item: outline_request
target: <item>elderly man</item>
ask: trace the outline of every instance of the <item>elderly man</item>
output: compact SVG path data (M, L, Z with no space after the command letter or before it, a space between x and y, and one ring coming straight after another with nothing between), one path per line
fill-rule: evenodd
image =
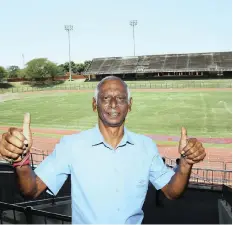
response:
M23 129L10 128L8 132L3 134L0 146L0 153L7 160L13 162L17 175L20 188L23 194L30 197L35 198L45 190L56 195L66 180L68 175L71 174L72 218L72 223L117 223L121 224L128 223L132 224L141 223L143 219L143 213L142 208L148 188L148 182L150 181L156 189L161 189L167 198L172 199L176 199L184 192L187 185L193 164L203 160L206 154L202 144L194 138L188 139L185 128L181 128L181 136L178 150L181 155L180 165L176 173L165 165L154 142L146 136L134 133L126 129L125 124L125 119L132 106L132 99L126 83L119 78L113 76L109 76L101 81L98 85L92 103L93 111L98 113L98 124L92 129L81 132L81 133L63 137L52 153L33 171L30 166L28 158L29 152L32 145L32 136L30 128L30 115L25 113Z

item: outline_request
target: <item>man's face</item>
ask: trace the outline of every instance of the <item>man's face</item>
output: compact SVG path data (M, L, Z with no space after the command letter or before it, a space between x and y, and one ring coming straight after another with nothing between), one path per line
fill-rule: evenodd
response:
M124 122L128 112L131 111L132 100L131 98L129 103L128 101L127 90L123 83L119 80L106 80L102 85L99 91L98 99L97 101L97 105L95 100L93 97L93 109L94 111L98 110L99 119L106 125L110 127L116 127L121 126Z

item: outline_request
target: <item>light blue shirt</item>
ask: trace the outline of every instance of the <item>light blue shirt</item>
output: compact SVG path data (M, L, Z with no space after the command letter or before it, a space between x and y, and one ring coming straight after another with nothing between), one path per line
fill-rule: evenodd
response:
M79 224L93 223L112 224L141 224L144 215L142 209L148 188L149 181L153 184L156 189L161 189L169 182L174 173L174 171L166 166L163 161L154 142L149 137L131 132L124 128L124 135L121 141L115 150L108 144L104 140L102 135L99 130L98 125L94 128L79 133L63 137L52 153L36 168L35 172L46 185L51 192L56 195L64 183L70 173L71 175L72 216L72 223Z

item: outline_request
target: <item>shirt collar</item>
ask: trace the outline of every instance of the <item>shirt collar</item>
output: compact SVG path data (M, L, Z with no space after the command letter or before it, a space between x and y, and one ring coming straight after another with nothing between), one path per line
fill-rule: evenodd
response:
M92 139L92 146L98 145L102 143L106 144L105 143L104 139L103 137L99 129L99 128L98 124L97 124L94 129L94 131ZM125 126L124 129L124 135L121 141L118 146L122 146L127 144L128 143L134 145L134 142L131 137L130 134L126 128Z

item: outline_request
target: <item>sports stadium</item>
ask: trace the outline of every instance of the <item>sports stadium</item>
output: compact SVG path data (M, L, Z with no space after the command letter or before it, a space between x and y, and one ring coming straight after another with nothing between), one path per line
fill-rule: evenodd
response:
M94 58L89 66L83 74L84 79L78 82L74 81L63 84L46 87L31 87L22 85L15 88L1 89L0 102L0 133L6 132L9 126L21 127L24 113L29 111L32 117L33 145L31 153L31 163L34 168L51 153L62 136L79 132L95 126L97 119L97 115L91 111L91 103L95 88L99 80L110 75L117 76L125 80L130 89L133 100L133 108L126 121L127 128L135 132L150 136L157 145L160 153L165 159L167 165L173 167L178 156L178 144L180 137L180 126L186 127L189 137L195 137L203 143L207 153L205 160L195 165L192 170L187 197L176 203L165 202L165 209L176 206L182 213L184 209L184 202L192 200L194 205L199 204L200 199L205 199L206 203L205 207L210 208L209 212L214 211L217 215L200 220L193 220L193 222L212 223L219 222L217 200L220 196L229 202L229 196L231 192L232 178L232 81L232 52L209 52L204 53L153 55L126 57ZM26 201L17 190L13 175L12 168L2 160L1 167L1 221L11 223L19 222L24 223L70 223L70 180L68 180L57 196L52 198L45 193L38 200L31 202ZM162 207L157 209L163 216L163 220L155 219L151 210L154 193L149 186L148 198L144 204L145 218L144 223L168 223L175 220L178 224L187 221L190 215L183 216L179 213L172 215L166 220L165 212ZM8 193L11 186L13 195Z

